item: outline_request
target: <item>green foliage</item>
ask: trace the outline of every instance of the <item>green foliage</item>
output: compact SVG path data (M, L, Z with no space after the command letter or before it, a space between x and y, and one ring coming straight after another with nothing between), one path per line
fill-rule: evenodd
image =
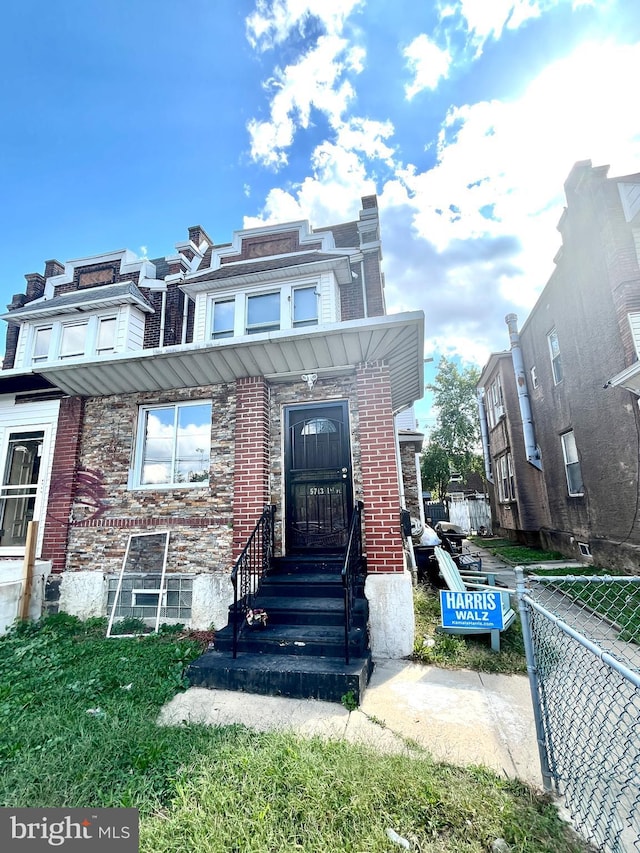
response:
M528 565L548 561L565 560L565 556L559 552L553 551L544 551L540 549L519 544L507 539L496 538L490 539L478 537L471 537L470 540L473 544L483 548L511 565Z
M343 741L300 738L292 734L253 732L239 726L209 727L191 724L161 728L156 721L161 706L183 686L183 664L200 652L198 644L171 634L107 640L98 619L83 623L60 614L35 624L21 623L0 641L0 807L133 807L141 810L141 853L226 853L233 850L315 853L330 851L385 853L390 849L386 829L392 827L421 851L474 853L488 849L499 836L520 853L584 853L588 848L573 836L551 803L522 784L498 776L482 768L461 769L433 762L429 756L383 755Z
M421 457L420 464L423 489L430 491L436 500L444 500L451 475L451 469L448 454L440 445L430 441Z
M475 366L459 368L456 363L442 356L434 384L426 386L434 394L434 404L437 409L437 424L431 435L431 441L440 446L446 453L454 470L465 476L472 470L474 457L478 456L480 432L476 398L476 387L480 374L479 369Z
M358 702L353 691L351 689L341 697L341 704L349 711L355 711L358 707Z

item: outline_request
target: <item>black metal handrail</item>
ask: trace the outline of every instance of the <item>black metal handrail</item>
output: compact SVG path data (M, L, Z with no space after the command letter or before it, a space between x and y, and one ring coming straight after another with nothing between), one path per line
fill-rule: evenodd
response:
M247 612L251 609L261 581L268 572L274 552L274 529L275 505L265 507L231 573L231 579L234 590L233 619L233 658L237 658L237 648L240 631L245 622Z
M356 595L356 589L358 581L361 577L363 569L362 544L362 513L364 505L360 500L355 505L349 529L347 543L342 571L342 580L344 596L344 604L345 618L344 622L345 638L345 663L350 663L350 654L349 643L353 612Z

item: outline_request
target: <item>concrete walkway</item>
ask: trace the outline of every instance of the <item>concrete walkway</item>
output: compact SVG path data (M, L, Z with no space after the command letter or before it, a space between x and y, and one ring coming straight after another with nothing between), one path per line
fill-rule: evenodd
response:
M341 705L313 700L292 699L193 687L177 696L162 709L160 723L172 725L187 721L221 726L239 723L259 731L293 731L308 737L341 738L387 752L412 752L426 750L437 760L462 766L483 765L504 776L520 779L538 788L542 786L528 680L525 676L492 675L464 670L448 670L401 661L382 660L377 662L360 708L350 713Z
M161 711L160 723L170 725L188 721L219 726L241 724L259 731L293 731L308 737L340 738L387 752L427 752L436 760L461 766L482 765L503 776L519 779L539 789L542 783L529 683L525 675L498 675L462 670L447 670L400 660L378 660L361 706L353 713L334 703L195 688L178 695ZM494 572L499 582L511 588L516 585L513 569L484 549L471 547L469 551L481 553L484 571Z

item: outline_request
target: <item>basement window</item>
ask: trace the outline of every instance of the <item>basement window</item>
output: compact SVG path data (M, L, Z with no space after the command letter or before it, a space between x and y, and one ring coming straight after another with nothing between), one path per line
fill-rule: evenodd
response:
M581 556L591 558L592 556L589 545L587 543L579 542L578 545Z

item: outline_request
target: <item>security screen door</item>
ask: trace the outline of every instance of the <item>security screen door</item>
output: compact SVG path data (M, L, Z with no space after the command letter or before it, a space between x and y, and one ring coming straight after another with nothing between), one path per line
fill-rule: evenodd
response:
M286 498L285 545L288 553L298 553L309 550L338 551L346 546L353 501L352 476L347 402L339 402L318 406L292 406L285 410L285 483Z

